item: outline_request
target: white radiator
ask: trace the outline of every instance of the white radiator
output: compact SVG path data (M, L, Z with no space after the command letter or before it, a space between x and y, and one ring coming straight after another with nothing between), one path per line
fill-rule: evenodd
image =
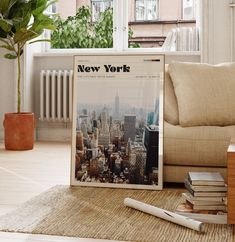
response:
M69 71L65 70L42 70L40 76L40 121L65 122L72 122L72 93L73 71L71 70Z

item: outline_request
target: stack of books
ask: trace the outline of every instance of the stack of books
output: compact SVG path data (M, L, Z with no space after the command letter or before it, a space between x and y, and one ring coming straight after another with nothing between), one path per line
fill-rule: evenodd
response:
M176 213L198 220L207 223L211 223L226 224L227 222L226 202L227 190L227 186L223 178L220 173L214 172L189 172L186 180L185 181L185 186L188 192L181 194L184 199L184 203L180 204L176 209Z

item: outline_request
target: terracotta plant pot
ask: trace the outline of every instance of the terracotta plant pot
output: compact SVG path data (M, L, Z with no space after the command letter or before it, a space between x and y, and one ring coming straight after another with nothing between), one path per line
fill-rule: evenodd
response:
M8 150L29 150L33 149L34 143L34 135L35 121L34 114L32 113L28 113L24 112L26 113L7 113L6 112L4 121L5 135L5 148Z

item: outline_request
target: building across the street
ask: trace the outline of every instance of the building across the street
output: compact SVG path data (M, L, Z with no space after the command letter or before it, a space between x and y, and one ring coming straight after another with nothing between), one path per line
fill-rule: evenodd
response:
M173 28L192 27L196 27L196 22L197 0L128 0L128 25L132 32L133 30L133 35L128 39L131 44L138 43L142 47L161 47L163 44L168 34ZM57 4L57 12L64 18L75 15L78 8L85 6L90 7L92 12L92 21L96 21L105 10L106 9L113 6L113 0L60 0Z

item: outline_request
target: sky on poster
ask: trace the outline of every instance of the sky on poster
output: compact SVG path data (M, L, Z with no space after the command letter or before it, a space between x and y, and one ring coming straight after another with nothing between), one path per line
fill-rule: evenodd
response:
M121 79L117 78L105 79L106 78L82 79L83 78L77 80L77 96L78 104L100 104L104 105L113 104L115 100L115 97L118 93L120 104L128 104L131 106L138 108L154 108L156 99L159 97L159 87L158 80L154 79L141 80L135 79Z

